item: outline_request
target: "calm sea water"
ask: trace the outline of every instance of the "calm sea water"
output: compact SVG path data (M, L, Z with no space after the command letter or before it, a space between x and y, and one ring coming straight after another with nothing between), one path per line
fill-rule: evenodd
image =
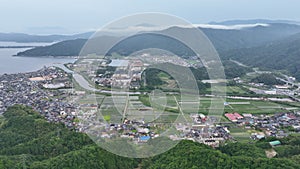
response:
M44 67L45 66L60 65L66 63L70 63L75 61L75 59L71 58L62 58L42 57L20 57L12 56L22 51L27 50L26 48L20 48L16 49L10 48L1 48L0 51L0 74L8 73L6 74L18 73L29 72L38 70ZM2 46L8 45L6 46L20 46L25 44L23 44L7 42L0 42ZM33 43L26 43L26 46L39 46L37 43L31 44ZM44 43L40 45L41 46L47 45Z

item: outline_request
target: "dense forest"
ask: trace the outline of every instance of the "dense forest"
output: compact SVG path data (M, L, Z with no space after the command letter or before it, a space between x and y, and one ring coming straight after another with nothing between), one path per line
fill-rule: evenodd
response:
M251 78L251 82L258 83L264 83L266 85L281 85L285 84L285 83L277 79L276 78L273 74L269 74L263 73L265 74L262 74L252 79Z
M300 34L296 34L282 40L276 41L262 46L250 48L245 48L234 50L232 50L222 53L223 58L225 59L229 58L234 59L251 66L270 69L283 70L287 70L290 74L294 76L298 79L300 79L300 62L299 58L300 50L299 46L300 44Z
M277 156L271 159L266 157L265 150L273 148L267 143L276 139L270 138L253 143L228 143L216 149L207 146L202 144L189 141L182 141L174 148L160 155L151 158L143 159L131 159L118 156L104 150L93 143L87 135L70 130L65 127L61 124L48 123L36 112L29 108L24 106L16 105L7 110L0 119L0 169L16 169L20 168L41 169L57 168L72 169L80 168L89 169L132 169L136 168L149 169L156 169L160 168L173 169L202 169L209 168L213 169L234 168L277 168L292 169L300 168L300 136L292 136L281 139L282 145L274 148L277 152Z

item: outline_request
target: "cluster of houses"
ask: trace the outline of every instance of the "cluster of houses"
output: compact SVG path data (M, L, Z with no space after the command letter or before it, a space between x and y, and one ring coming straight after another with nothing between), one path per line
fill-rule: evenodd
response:
M286 86L276 86L275 88L271 87L273 88L264 89L258 88L254 88L252 87L248 89L250 90L256 93L256 94L269 95L283 95L292 96L296 93L292 89L285 85ZM263 84L262 86L264 86Z
M276 79L281 81L285 83L286 84L280 85L275 85L269 86L271 85L266 85L263 83L246 82L239 77L232 79L237 83L250 85L249 90L257 94L266 95L280 95L293 96L298 94L299 93L299 89L294 90L295 85L297 86L295 77L290 77L286 76L285 79L283 79L276 77ZM269 74L272 72L266 72Z
M105 59L83 59L79 62L76 62L76 64L70 65L68 67L75 71L85 75L92 81L99 86L104 87L126 88L135 89L139 89L141 85L142 75L143 71L150 65L147 63L172 63L178 65L189 67L194 66L199 64L195 58L196 62L191 63L179 57L169 56L153 56L148 54L144 54L136 58L131 58L127 60L123 59L115 59L111 60Z
M76 128L80 130L78 131L90 134L92 136L96 136L101 138L102 139L126 138L137 144L141 143L145 143L151 139L159 137L159 134L154 131L156 127L155 124L147 123L146 123L142 120L130 120L126 118L123 121L123 123L111 123L106 121L106 122L102 121L105 119L97 120L95 120L97 110L96 109L98 108L94 108L94 110L90 109L89 111L84 111L86 112L79 116L80 122L76 124Z
M196 126L192 127L190 131L184 135L184 139L196 141L213 147L219 147L220 144L225 142L227 140L233 139L231 135L230 136L230 132L227 127L223 126L211 126L205 125L207 126L198 127L200 126L194 127Z
M66 99L69 94L69 92L57 90L46 90L43 86L47 84L59 83L63 83L64 87L70 85L70 81L67 74L63 71L59 69L52 67L44 68L38 71L34 72L27 73L9 74L0 75L0 114L4 113L8 107L12 106L16 104L26 105L32 107L37 111L41 113L48 121L65 123L64 124L69 127L73 127L74 123L73 123L75 108L72 104L67 102Z
M169 55L153 55L148 53L144 53L139 57L146 63L150 63L150 64L154 63L156 64L167 63L171 63L173 64L182 66L187 67L197 67L202 66L202 64L198 56L189 56L189 58L187 59L181 57ZM192 61L192 62L190 61L191 59Z
M255 129L262 132L253 133L251 134L251 138L255 140L258 140L266 137L270 137L270 136L279 138L286 137L292 132L300 132L300 113L298 112L289 112L285 113L277 113L273 115L259 115L245 114L241 115L237 113L226 113L225 116L231 121L235 123L239 126L244 127L247 129Z
M133 120L126 118L123 121L123 123L115 123L104 121L104 119L98 120L97 115L97 106L92 107L88 107L89 111L83 107L84 113L78 116L81 121L76 125L80 132L87 133L102 139L126 138L134 143L139 144L148 142L150 139L154 139L160 136L159 130L174 126L177 132L169 135L170 140L191 140L205 144L214 147L218 147L222 143L223 143L227 140L231 140L233 139L230 132L226 126L215 125L216 117L212 117L201 114L192 114L191 117L193 121L189 124L177 123L176 124L148 123L142 120Z
M125 60L119 59L115 59L111 60L107 59L83 59L74 64L66 65L71 69L83 75L89 79L97 85L101 87L108 87L125 88L136 89L140 88L140 84L142 73L144 70L146 65L142 61L138 59Z
M145 123L144 121L140 121L125 119L123 123L124 124L110 124L110 125L107 129L117 131L123 130L120 137L125 138L130 138L134 141L132 142L141 143L146 142L152 138L160 137L159 136L159 134L158 134L153 131L151 131L151 128L154 128L154 125L149 123Z
M134 59L136 60L119 60L117 61L123 64L115 64L116 60L113 60L113 63L103 66L104 69L109 66L111 67L115 67L115 70L111 71L107 70L104 72L98 73L94 79L93 80L94 82L100 86L105 87L110 87L112 86L118 88L125 88L136 89L140 88L140 83L142 75L142 71L143 72L145 68L144 63L140 60Z
M294 113L290 112L291 113L278 113L274 115L271 116L265 115L256 116L254 119L254 123L253 127L258 128L263 131L266 135L267 136L272 136L280 138L288 136L290 132L299 132L300 130L300 125L299 127L300 121L300 117L298 113Z
M181 134L177 135L171 135L170 138L174 140L190 140L199 142L213 147L217 147L222 143L223 143L227 140L233 139L231 135L230 136L230 132L226 126L215 125L216 119L217 121L216 117L210 116L206 116L202 114L191 114L190 117L192 118L193 122L190 124L176 124L176 128L179 133Z

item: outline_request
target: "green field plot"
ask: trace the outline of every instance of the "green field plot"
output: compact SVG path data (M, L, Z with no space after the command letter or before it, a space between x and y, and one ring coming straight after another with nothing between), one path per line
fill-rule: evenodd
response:
M113 123L118 123L122 121L123 116L123 112L124 108L118 107L116 107L122 105L120 104L116 104L114 103L114 99L111 97L105 97L105 99L103 100L99 110L101 114L105 120L110 122ZM116 98L116 102L118 101Z
M122 117L123 117L121 113L119 113L118 109L112 105L102 105L99 110L101 114L104 117L102 118L108 122L115 123L120 123L122 121Z
M249 94L247 93L249 92L244 89L238 86L218 86L219 90L222 91L227 91L225 92L229 95L234 95L245 94ZM208 88L206 90L209 94L211 91L212 93L211 88Z
M196 100L194 96L190 96L190 98L186 95L184 99L181 99L182 96L178 95L166 95L167 103L166 110L169 108L177 109L178 106L175 99L176 98L178 102L183 109L184 113L188 114L193 113L199 113L208 114L208 112L216 112L221 111L221 113L226 112L250 113L255 114L272 114L280 112L286 112L294 110L300 109L300 103L294 102L289 103L285 102L275 102L264 100L256 100L238 99L234 99L228 98L222 102L227 102L229 105L224 106L224 111L222 108L224 103L220 103L223 101L219 98L207 97L202 96L197 99ZM140 101L145 105L151 107L148 95L144 95L139 97ZM199 107L196 106L199 105Z
M177 118L178 120L179 114L177 113L173 113L164 111L161 115L154 120L153 121L153 122L158 123L163 123L161 124L167 123L165 124L169 123L173 123L176 122Z
M203 113L207 113L208 112L212 102L212 98L200 98L200 101L199 112Z
M101 104L103 101L105 97L106 96L100 95L96 95L92 94L94 95L90 95L84 96L85 97L79 99L79 103L82 104Z
M279 112L285 112L290 111L286 109L289 108L298 108L296 107L290 106L285 104L284 102L282 103L276 103L268 101L252 100L245 100L231 99L227 99L227 102L229 102L229 105L225 107L225 112L232 112L234 111L240 113L244 113L263 114L271 114Z
M230 133L234 138L235 139L239 142L247 142L251 141L250 134L251 136L251 130L247 130L243 128L234 126L231 126L230 129Z
M178 105L177 104L173 95L169 95L165 96L167 97L167 106L170 107L177 108Z
M5 120L3 116L1 114L0 116L0 128L5 122Z
M165 105L158 106L152 105L154 103L150 101L150 96L146 95L140 95L139 98L140 102L144 104L146 106L160 109L161 110L162 108L177 109L178 106L173 95L166 95L164 99L163 97L163 102L164 102L167 104Z

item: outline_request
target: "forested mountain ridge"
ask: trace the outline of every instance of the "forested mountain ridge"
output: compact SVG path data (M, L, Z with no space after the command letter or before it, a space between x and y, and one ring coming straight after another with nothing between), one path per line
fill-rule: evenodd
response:
M88 40L84 39L77 39L73 40L68 40L56 43L49 46L46 46L36 47L32 49L27 50L23 52L20 52L16 55L21 56L78 56L80 52L81 49L86 42Z
M223 53L222 55L224 59L233 59L241 62L247 65L255 67L259 67L271 69L282 70L287 70L290 74L294 76L298 79L300 79L300 34L295 35L291 36L282 40L273 42L262 46L250 48L246 48L228 51Z
M219 52L235 49L253 47L258 46L278 40L285 38L300 32L300 26L298 25L287 24L277 23L273 23L266 26L257 26L249 28L239 29L228 29L230 30L222 29L199 28L208 38ZM121 43L114 47L114 51L110 52L116 52L125 55L129 54L133 49L145 49L145 47L151 48L155 48L160 47L160 49L168 50L180 56L190 54L192 53L189 50L178 43L174 42L174 39L164 36L160 36L153 34L143 34L135 37L138 38L128 38L128 40ZM73 44L70 44L70 48L64 48L58 53L54 50L53 45L40 48L38 47L24 52L18 53L18 56L67 56L71 54L75 54L79 55L79 52L82 47L78 41L82 41L84 38L72 41ZM157 31L158 35L160 33L172 32L178 34L188 34L193 32L188 28L172 27L161 31ZM104 36L103 40L99 37L99 42L105 41L117 37L111 36ZM54 45L59 46L63 46L67 43L69 43L69 41L65 42L61 42Z
M225 60L230 59L237 60L250 66L257 67L280 70L286 70L298 79L300 79L300 69L299 65L300 47L299 49L300 41L300 29L298 25L274 23L269 26L259 26L251 28L247 28L240 30L229 30L207 29L201 28L216 47L219 52L221 59ZM133 52L147 48L159 48L165 50L171 51L180 56L184 56L193 55L193 53L188 47L165 36L152 34L142 34L140 35L131 37L119 43L111 49L108 53L109 54L116 52L122 55L129 55ZM42 47L38 47L16 54L20 56L75 56L79 55L81 49L85 43L87 39L78 39L74 40L63 41L49 46ZM105 36L100 37L99 44L105 44L106 41L119 39L118 37ZM162 31L162 32L166 32L170 31L180 33L188 28L173 27ZM224 61L225 68L227 68L226 64L230 63ZM227 74L231 74L231 72L227 72Z

